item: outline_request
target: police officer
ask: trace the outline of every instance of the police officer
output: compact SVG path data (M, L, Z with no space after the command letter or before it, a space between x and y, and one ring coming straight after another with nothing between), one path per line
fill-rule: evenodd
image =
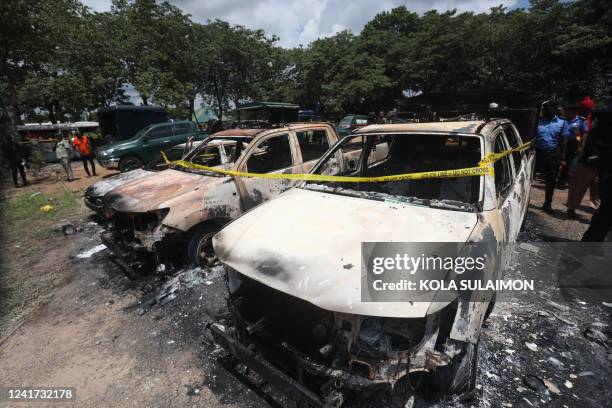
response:
M557 188L563 190L567 188L567 183L569 176L569 171L581 141L588 131L588 127L586 118L578 114L579 106L577 105L570 105L565 110L566 118L569 128L569 133L567 134L565 139L566 143L565 155L563 159L564 163L559 178Z
M545 200L541 210L549 213L553 213L552 204L553 196L558 177L561 160L565 155L566 138L569 134L570 130L567 121L555 114L558 105L553 102L548 102L543 107L541 116L538 122L538 127L534 142L536 151L536 164L540 172L544 173L545 181Z

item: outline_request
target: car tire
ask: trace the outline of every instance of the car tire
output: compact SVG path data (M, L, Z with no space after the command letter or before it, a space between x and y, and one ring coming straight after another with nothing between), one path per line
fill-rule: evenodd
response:
M120 172L124 172L137 169L142 168L144 164L143 163L139 158L132 156L128 156L120 160L119 166Z
M435 371L429 373L423 374L415 385L418 391L422 394L428 397L439 398L453 394L464 395L474 390L476 383L478 360L478 347L479 343L474 344L467 342L458 356L454 356L447 366L438 366Z
M212 247L212 239L218 230L218 229L212 226L201 226L203 227L196 228L188 244L188 252L187 254L190 261L194 264L201 267L211 267L218 261L214 254L214 250Z

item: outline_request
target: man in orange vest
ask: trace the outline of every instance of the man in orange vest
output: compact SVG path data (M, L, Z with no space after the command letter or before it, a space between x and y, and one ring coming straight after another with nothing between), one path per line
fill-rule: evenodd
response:
M92 171L93 175L96 176L95 166L93 158L92 148L88 137L83 135L77 130L72 132L75 136L73 140L73 144L78 153L79 153L84 166L85 171L88 177L92 177L88 168L87 162L91 163Z

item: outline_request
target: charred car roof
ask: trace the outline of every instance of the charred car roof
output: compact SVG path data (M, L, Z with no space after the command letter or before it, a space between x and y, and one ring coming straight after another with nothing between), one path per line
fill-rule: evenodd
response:
M236 129L231 129L220 131L215 133L210 136L211 138L220 137L248 137L252 138L266 129L242 129L238 128Z
M377 124L365 126L353 132L352 135L379 133L403 133L408 132L412 133L427 132L466 134L481 135L488 137L492 137L492 130L501 124L512 123L507 119L490 119L492 120L460 121L434 122L414 123L381 124Z

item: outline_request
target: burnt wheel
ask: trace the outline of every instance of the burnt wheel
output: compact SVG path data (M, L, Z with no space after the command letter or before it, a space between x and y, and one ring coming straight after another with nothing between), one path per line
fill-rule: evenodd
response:
M455 356L447 366L443 366L437 367L435 371L423 374L420 378L413 382L419 392L424 396L438 398L448 395L458 394L463 395L475 389L476 382L478 359L478 344L466 343L459 355Z
M190 261L201 267L213 267L217 260L212 244L212 238L218 230L215 229L214 229L204 227L196 229L188 245L188 256Z
M124 172L137 169L143 167L143 162L138 158L133 156L129 156L122 159L121 160L119 164L119 168L121 172Z

